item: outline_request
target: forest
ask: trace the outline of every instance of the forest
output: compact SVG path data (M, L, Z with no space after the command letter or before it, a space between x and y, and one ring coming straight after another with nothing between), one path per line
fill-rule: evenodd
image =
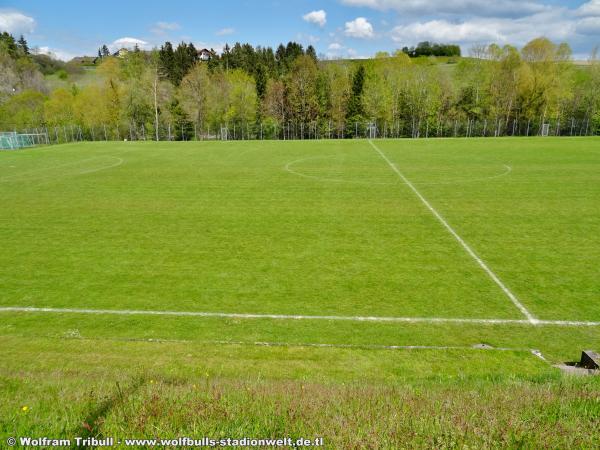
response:
M76 62L65 63L32 51L23 35L18 39L5 32L0 35L0 131L46 132L57 141L73 139L154 139L158 140L229 139L301 139L326 138L539 135L544 130L551 135L591 135L600 132L600 66L595 51L584 65L575 65L568 44L552 42L544 37L536 38L520 48L493 44L472 46L469 57L460 57L460 47L424 42L413 48L404 48L391 54L380 52L371 60L320 60L314 48L293 42L273 48L244 44L226 45L220 54L211 49L210 61L202 61L194 44L182 42L176 46L168 42L150 51L135 48L121 56L113 56L104 45L92 66L79 67ZM93 81L83 85L70 81L75 72L93 73ZM49 76L65 81L57 87L48 83Z

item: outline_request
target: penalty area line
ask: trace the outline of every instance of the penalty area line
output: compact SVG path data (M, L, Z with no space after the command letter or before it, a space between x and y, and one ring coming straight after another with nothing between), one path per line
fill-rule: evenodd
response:
M264 314L250 313L236 313L189 311L139 310L84 309L72 308L25 307L0 307L0 313L7 312L39 313L70 314L120 315L125 316L137 315L218 318L253 319L305 320L318 320L364 322L399 323L462 324L515 325L538 325L583 327L588 326L600 326L600 322L557 320L545 320L537 319L534 323L524 319L489 319L467 318L417 317L353 316L307 315Z
M519 300L487 265L447 222L429 202L402 173L395 164L391 162L383 152L369 139L369 143L372 147L400 178L414 193L434 216L458 242L463 248L475 261L521 312L531 324L537 324L541 322L528 311L525 307Z

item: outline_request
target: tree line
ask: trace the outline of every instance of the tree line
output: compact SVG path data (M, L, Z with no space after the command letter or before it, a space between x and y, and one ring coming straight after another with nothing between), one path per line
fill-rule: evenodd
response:
M403 47L402 52L413 58L424 56L440 56L457 57L461 56L461 51L460 46L451 44L432 43L428 41L418 43L417 47Z
M439 64L433 56L412 58L404 51L369 60L319 60L313 47L290 42L275 49L238 43L225 47L220 55L212 49L210 61L202 61L194 44L182 42L174 47L169 41L151 51L133 50L122 58L104 55L101 47L95 83L48 89L33 56L3 34L0 44L0 126L2 130L43 128L53 130L57 140L69 130L86 139L167 139L184 140L221 137L234 138L296 138L380 136L386 137L535 135L541 133L547 123L551 124L550 134L592 134L600 131L600 68L595 53L585 67L574 66L568 44L556 44L545 38L534 39L521 49L508 45L501 47L495 44L473 47L471 58L458 58L456 64ZM416 47L431 50L439 44L428 44Z

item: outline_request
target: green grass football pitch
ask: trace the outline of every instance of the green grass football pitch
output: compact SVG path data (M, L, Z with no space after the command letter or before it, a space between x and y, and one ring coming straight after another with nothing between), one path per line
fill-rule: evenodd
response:
M326 448L522 448L592 448L598 439L600 377L565 378L553 363L578 360L581 349L600 349L600 140L588 138L475 139L161 143L145 142L82 143L0 153L0 443L21 436L81 437L241 437L324 436Z
M581 346L598 346L600 325L600 141L591 138L485 139L302 141L84 143L0 153L0 242L0 305L5 334L56 335L73 328L89 336L370 345L468 346L481 342L517 348L539 348L559 356L576 355ZM27 311L23 308L49 308L53 311ZM90 314L109 309L115 313Z

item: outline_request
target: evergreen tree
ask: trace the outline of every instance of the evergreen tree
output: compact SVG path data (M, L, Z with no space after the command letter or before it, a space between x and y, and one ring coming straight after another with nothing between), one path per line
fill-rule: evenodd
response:
M279 74L283 74L285 72L285 68L286 50L284 45L280 44L277 49L275 55L275 59L277 67L277 70Z
M261 63L256 68L255 72L255 76L256 92L259 99L263 100L266 92L267 80L267 76L265 68Z
M3 32L0 36L0 45L3 47L10 57L17 58L19 49L13 36L7 32Z
M27 42L23 35L21 35L17 43L17 46L23 55L29 55L30 53L29 47Z
M288 42L287 46L286 47L286 58L290 64L294 61L300 56L304 55L304 51L302 45L295 42Z
M218 54L214 49L215 48L211 48L210 51L212 55L207 64L208 68L211 72L215 69L221 66L222 61Z
M173 57L173 68L171 72L171 81L178 87L183 78L197 60L197 53L195 48L192 44L188 45L186 42L181 42L175 51Z
M198 60L198 51L193 44L193 43L190 42L187 47L188 63L188 71Z
M226 42L222 55L222 61L226 71L228 71L230 66L230 56L231 50L228 44Z
M310 57L316 62L318 60L315 48L311 45L309 45L306 50L306 55Z
M229 69L236 69L242 67L242 47L240 43L236 42L232 48L229 57Z
M347 137L356 137L358 131L359 134L364 120L364 109L362 101L362 97L364 88L365 76L365 69L363 65L360 65L355 73L353 77L352 86L347 108L346 121ZM358 128L356 125L358 122Z
M172 45L168 40L159 50L159 58L160 64L162 71L166 74L167 78L173 82L174 78L174 53Z
M110 56L110 52L107 46L105 45L104 44L101 48L102 56L105 57Z

